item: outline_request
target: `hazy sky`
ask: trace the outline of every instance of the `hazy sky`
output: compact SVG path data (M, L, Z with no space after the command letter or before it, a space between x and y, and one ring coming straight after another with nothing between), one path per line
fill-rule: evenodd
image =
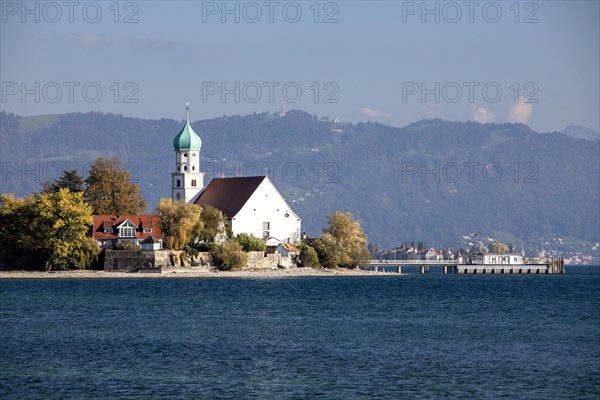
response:
M185 103L190 101L192 121L225 115L278 110L284 97L286 109L297 108L347 121L372 120L400 126L428 117L486 122L522 121L539 131L561 130L568 124L581 125L599 131L600 97L600 10L598 1L580 2L397 2L389 1L289 2L269 1L247 2L138 1L132 2L26 2L1 1L0 74L2 85L1 109L23 115L73 112L100 111L145 118L183 118Z

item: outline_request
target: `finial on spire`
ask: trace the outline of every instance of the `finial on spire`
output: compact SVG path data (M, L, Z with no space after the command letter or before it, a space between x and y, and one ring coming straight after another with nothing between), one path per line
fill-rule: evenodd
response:
M186 120L188 120L189 116L189 102L186 102Z

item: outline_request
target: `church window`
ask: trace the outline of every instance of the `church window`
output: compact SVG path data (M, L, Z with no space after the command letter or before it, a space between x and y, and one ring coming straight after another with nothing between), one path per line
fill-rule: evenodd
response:
M263 222L263 230L269 230L270 228L270 223L268 222Z
M263 238L265 239L269 237L270 236L270 232L268 231L263 231Z
M180 179L177 179L176 182L176 187L181 187L181 183Z
M187 155L189 154L185 153L182 155L186 158L189 156Z
M184 171L187 171L188 167L186 166L184 166Z
M196 187L197 183L198 182L194 179L192 179L191 184L192 187Z
M195 170L195 166L192 166L192 170L194 171Z
M176 193L176 199L179 200L181 199L181 195L178 191L178 193Z
M180 165L177 165L177 170L179 173L180 169Z

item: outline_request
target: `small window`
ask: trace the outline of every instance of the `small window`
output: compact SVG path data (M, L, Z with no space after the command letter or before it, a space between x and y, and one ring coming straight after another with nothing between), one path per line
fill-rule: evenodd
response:
M187 171L188 169L188 167L186 166L184 166L184 171Z
M270 236L270 232L268 231L263 231L263 238L265 239L269 237Z
M111 234L113 233L113 229L111 228L106 228L105 230L104 228L104 233L108 233Z
M192 166L192 170L194 171L195 170L195 166Z
M263 222L263 230L269 230L270 228L270 223L268 222Z
M180 170L180 166L178 163L177 168L178 173Z
M180 179L177 179L176 182L176 187L181 187L181 183Z
M192 153L192 157L196 157L196 153Z
M189 156L187 155L189 154L185 153L182 155L186 158Z
M143 233L147 234L152 233L152 228L143 228Z
M178 191L178 193L176 193L176 199L179 200L181 199L181 195Z
M197 182L196 179L192 179L191 184L192 187L196 187L197 186Z

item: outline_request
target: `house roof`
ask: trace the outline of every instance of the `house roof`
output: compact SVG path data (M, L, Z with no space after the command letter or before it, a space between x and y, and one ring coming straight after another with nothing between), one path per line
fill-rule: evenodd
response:
M279 246L281 246L286 250L289 252L300 252L300 249L294 245L293 244L285 243L280 243Z
M139 228L136 231L136 238L139 240L143 240L150 236L160 239L163 239L163 233L161 227L159 215L94 215L93 218L92 237L97 240L117 239L119 234L117 227L128 219L130 221ZM152 233L143 233L143 229L140 227L152 227ZM105 230L110 228L114 231L111 233L104 233Z
M196 200L194 204L201 205L208 204L220 210L229 218L233 218L241 209L258 187L266 178L266 176L255 176L251 177L240 177L214 178Z
M154 237L153 235L149 235L147 238L142 241L142 243L146 244L149 243L160 243L160 240Z

